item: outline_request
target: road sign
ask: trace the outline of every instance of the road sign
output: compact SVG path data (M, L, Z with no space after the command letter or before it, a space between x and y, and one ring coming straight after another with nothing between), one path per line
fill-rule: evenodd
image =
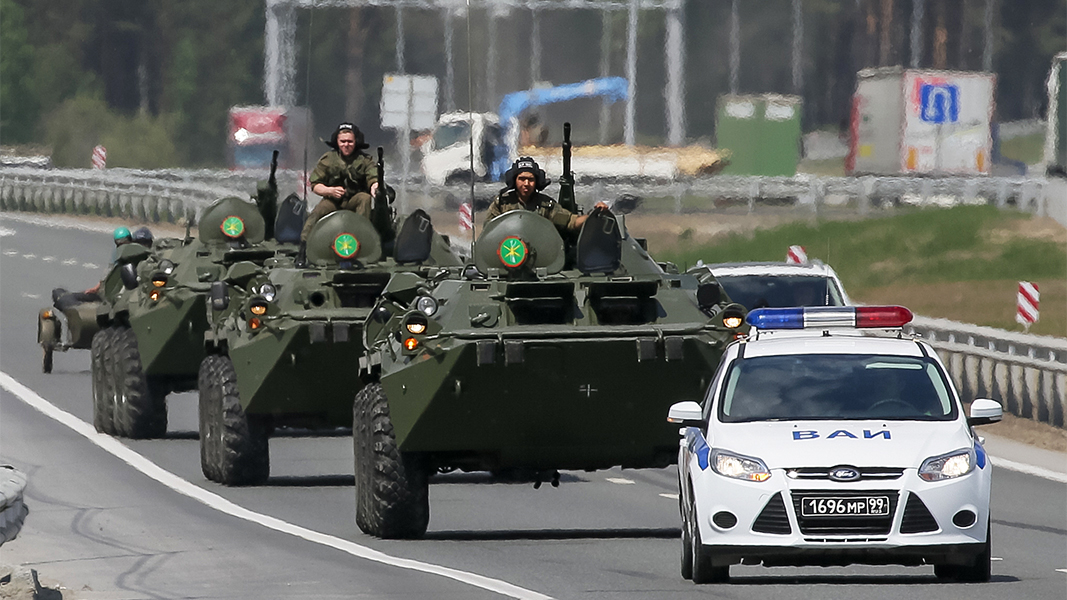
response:
M959 120L960 103L959 98L959 89L957 85L942 83L923 83L920 88L920 117L922 121L937 124L955 122Z
M1028 331L1031 325L1035 322L1039 320L1039 289L1037 284L1029 282L1019 282L1017 298L1017 308L1016 321L1023 325L1025 330Z
M98 145L93 148L91 161L93 169L104 169L106 165L106 149L103 145Z
M382 128L405 130L425 130L432 129L435 123L437 114L437 78L432 76L424 76L393 74L386 74L383 79L383 84L380 107L381 124Z

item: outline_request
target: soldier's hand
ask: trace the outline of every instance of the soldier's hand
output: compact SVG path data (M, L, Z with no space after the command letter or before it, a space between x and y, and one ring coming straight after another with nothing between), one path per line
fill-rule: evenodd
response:
M325 196L331 198L338 199L342 198L345 194L345 188L342 186L337 186L331 187L327 186Z
M370 191L369 192L371 196L375 196L378 189L378 182L374 182L370 187Z

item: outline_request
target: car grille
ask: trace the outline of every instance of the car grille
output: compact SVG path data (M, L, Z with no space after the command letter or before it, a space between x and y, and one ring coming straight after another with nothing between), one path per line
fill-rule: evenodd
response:
M785 506L781 493L776 493L770 500L755 520L752 526L752 531L762 533L787 535L792 532Z
M917 495L910 492L905 506L901 526L901 534L909 534L936 531L939 529L938 523L926 506Z
M903 475L904 469L900 468L872 467L855 467L861 475L854 480L845 483L852 483L860 481L885 481L898 479ZM793 479L800 480L830 480L829 473L834 467L807 467L786 470L788 476Z
M856 491L824 490L800 490L792 492L792 499L800 530L805 535L832 536L856 536L887 535L890 531L899 498L899 492L895 490L868 490ZM802 517L801 503L803 499L810 496L830 496L841 497L878 496L880 495L888 496L890 505L889 514L884 516L854 516L850 517L836 516Z

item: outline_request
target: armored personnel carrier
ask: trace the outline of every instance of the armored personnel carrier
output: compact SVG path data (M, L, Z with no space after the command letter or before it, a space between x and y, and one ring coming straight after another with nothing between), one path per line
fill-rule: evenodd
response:
M277 212L276 187L269 186L265 194L262 186L257 204L233 197L218 200L203 212L198 223L198 236L157 240L152 249L135 267L128 265L119 270L123 291L100 307L97 322L103 328L93 336L91 359L93 378L94 424L100 432L132 438L163 437L167 428L166 394L195 389L200 363L204 357L204 333L207 329L207 299L213 282L220 280L234 263L261 265L279 261L291 261L296 252L300 227L303 220L302 204L294 196L286 200Z
M418 281L441 276L449 265L456 269L460 263L452 254L446 240L435 232L427 214L418 209L402 223L389 254L383 251L382 239L372 221L349 210L331 213L314 226L307 241L307 266L299 269L291 261L264 268L247 261L232 264L222 278L211 285L211 325L205 335L207 350L199 369L199 418L202 472L208 479L228 485L252 485L264 482L270 474L268 436L277 427L318 428L350 425L352 400L363 384L356 374L363 351L363 325L390 278L400 272Z
M352 406L357 525L366 533L385 538L408 538L422 536L429 522L428 477L447 470L527 471L558 486L560 469L646 468L667 466L677 461L677 427L662 423L662 413L676 400L701 396L725 348L743 324L744 308L727 302L713 278L700 285L691 275L666 272L625 229L625 219L598 208L584 222L569 260L567 246L552 223L532 211L510 211L488 222L473 248L473 264L456 276L422 279L397 275L387 285L363 331L368 351L361 363L361 376L366 382ZM573 198L569 178L564 178L560 204Z

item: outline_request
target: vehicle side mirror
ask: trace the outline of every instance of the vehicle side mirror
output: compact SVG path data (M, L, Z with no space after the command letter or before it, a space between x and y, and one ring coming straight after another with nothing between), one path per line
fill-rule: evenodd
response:
M682 401L674 404L670 407L667 418L668 422L686 427L697 427L699 428L704 426L703 413L701 406L696 402L692 401Z
M970 415L967 419L968 425L973 426L984 425L994 423L1001 421L1003 412L1001 405L996 401L988 399L977 399L972 402L970 409Z
M711 281L699 285L696 294L699 307L704 311L720 303L722 298L721 288L717 281Z
M121 265L120 270L120 277L124 286L128 290L132 290L137 287L138 281L134 265L129 263Z
M227 308L229 301L227 290L227 284L222 281L216 281L212 283L210 292L211 298L211 306L214 311L221 311Z

